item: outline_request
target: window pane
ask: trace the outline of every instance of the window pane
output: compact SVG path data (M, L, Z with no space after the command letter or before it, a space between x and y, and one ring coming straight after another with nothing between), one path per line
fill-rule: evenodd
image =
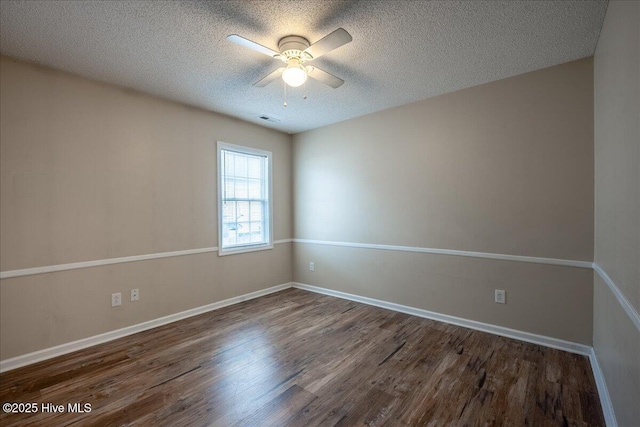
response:
M248 198L248 184L246 179L236 179L235 184L235 197L240 199L244 198Z
M235 198L235 184L232 178L225 178L224 181L224 191L223 198L226 199L231 199Z
M261 222L263 218L262 209L262 202L251 202L250 221L259 221Z
M224 151L223 164L222 166L224 170L223 176L225 175L229 176L233 176L235 168L234 167L234 160L235 156L231 153L227 151Z
M248 162L247 156L237 155L235 155L235 176L240 177L246 177L247 175L247 160Z
M250 229L250 223L248 222L239 222L238 224L237 237L237 243L239 244L246 243L250 243L251 230Z
M260 199L262 196L262 184L261 180L257 179L249 179L248 182L248 197L252 199Z
M228 201L223 203L223 223L228 223L237 221L236 220L236 202L230 201Z
M250 219L250 214L249 210L250 202L244 201L238 201L237 204L237 209L235 221L249 221Z
M236 223L232 223L230 224L223 224L223 236L222 243L223 241L223 246L234 245L236 244L237 240Z
M250 159L249 157L248 168L248 176L251 178L262 178L262 172L261 168L262 164L262 159L257 157L251 157Z
M260 222L252 222L250 223L251 229L251 242L261 242L265 240L262 231L262 223Z

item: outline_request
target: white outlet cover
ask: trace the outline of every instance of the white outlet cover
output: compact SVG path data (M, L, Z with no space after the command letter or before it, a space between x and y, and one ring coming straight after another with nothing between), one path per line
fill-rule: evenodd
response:
M132 289L131 292L131 301L138 301L139 299L139 289Z
M122 302L121 293L115 293L111 295L111 303L112 307L119 306L123 303Z
M501 304L505 304L506 302L506 291L504 290L500 290L496 289L495 292L495 302Z
M315 264L314 262L310 262L309 265L309 269L310 271L314 271L315 269Z

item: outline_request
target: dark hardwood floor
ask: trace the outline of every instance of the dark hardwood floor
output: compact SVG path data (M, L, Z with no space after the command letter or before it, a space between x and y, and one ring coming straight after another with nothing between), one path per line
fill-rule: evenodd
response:
M64 405L65 413L0 414L0 426L52 425L275 426L383 426L412 425L423 426L604 426L604 421L589 362L586 357L348 301L295 289L290 289L6 373L0 376L0 402L33 402L40 406L47 403ZM67 413L69 403L90 403L91 413Z

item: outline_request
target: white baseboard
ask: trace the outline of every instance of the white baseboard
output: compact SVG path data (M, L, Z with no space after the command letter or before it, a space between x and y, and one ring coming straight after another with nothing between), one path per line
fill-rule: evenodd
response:
M595 379L598 392L605 420L606 427L616 427L618 426L612 403L604 377L603 373L599 365L594 349L592 347L589 354L589 358L591 365L593 374Z
M592 348L591 346L536 334L472 320L457 317L403 305L333 290L294 282L292 287L350 300L416 316L430 319L506 337L528 342L583 355L589 356Z
M280 291L292 287L292 282L279 285L242 295L166 316L116 330L37 351L5 360L0 361L0 373L66 354L120 338L160 326L197 315Z

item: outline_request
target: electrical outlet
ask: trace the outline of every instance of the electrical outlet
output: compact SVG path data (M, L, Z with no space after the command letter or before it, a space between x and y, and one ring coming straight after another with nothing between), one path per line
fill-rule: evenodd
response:
M112 307L119 306L123 303L122 302L121 293L113 293L111 296L111 303Z
M504 290L500 290L496 289L495 292L495 303L504 304L506 303L506 291Z
M138 301L139 299L139 289L132 289L131 292L131 301Z
M311 271L315 271L315 264L314 262L310 262L309 265L309 270Z

